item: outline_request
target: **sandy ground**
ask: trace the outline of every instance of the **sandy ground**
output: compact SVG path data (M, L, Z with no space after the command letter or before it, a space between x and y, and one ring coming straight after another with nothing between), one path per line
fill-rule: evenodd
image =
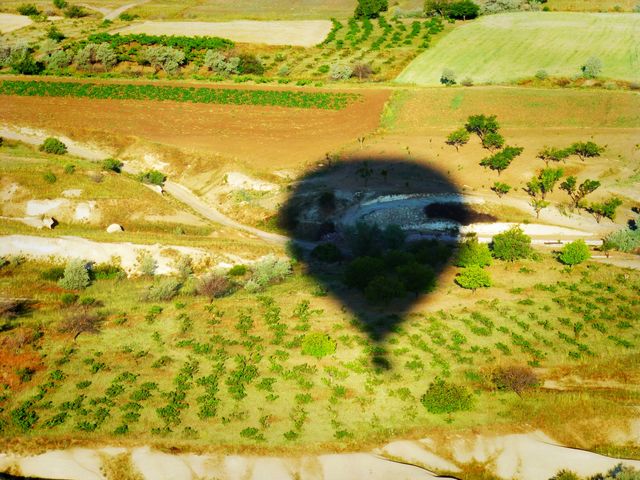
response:
M114 9L106 7L100 7L94 6L87 4L82 4L82 5L99 12L103 14L105 20L114 20L118 18L120 14L124 13L127 10L136 6L149 2L151 0L141 0L123 5Z
M190 255L196 263L204 261L209 254L201 249L181 246L145 245L126 242L105 243L92 241L78 237L67 236L50 238L24 235L9 235L0 237L0 256L22 255L34 258L52 258L65 259L80 258L84 260L99 263L111 262L115 256L120 259L120 265L129 273L135 273L137 266L137 256L142 252L146 252L152 255L158 264L156 274L169 274L175 272L174 262L178 255Z
M239 20L227 22L169 22L147 21L129 26L116 30L111 33L143 33L155 35L217 36L243 43L255 43L271 45L285 45L311 47L322 42L333 26L329 20L277 21L261 21Z
M32 456L0 454L0 470L45 478L63 478L71 480L102 480L100 454L109 456L126 452L130 454L135 469L147 480L194 480L198 478L216 478L222 480L258 479L281 480L364 480L426 480L434 478L455 478L447 476L438 476L436 472L458 473L463 463L478 462L503 479L538 480L549 478L562 469L572 470L583 477L605 472L620 463L639 468L640 461L621 460L562 446L538 430L530 433L496 436L478 435L462 438L457 435L444 444L437 444L431 439L395 441L373 451L298 457L269 457L230 455L205 455L186 454L174 455L153 450L148 447L87 449L81 448L52 451Z
M33 23L33 22L29 17L15 14L0 13L0 33L7 33L24 27Z

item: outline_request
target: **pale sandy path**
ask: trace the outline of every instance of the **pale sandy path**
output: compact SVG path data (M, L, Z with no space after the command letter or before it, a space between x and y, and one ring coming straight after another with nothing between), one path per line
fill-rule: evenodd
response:
M21 15L12 14L4 13L0 13L0 33L6 33L20 29L33 23L33 21L29 17Z
M135 24L112 31L112 33L144 33L152 35L218 36L242 43L255 43L271 45L285 45L309 47L319 44L325 39L332 27L331 21L325 20L277 21L264 21L238 20L226 22L179 22L147 21Z

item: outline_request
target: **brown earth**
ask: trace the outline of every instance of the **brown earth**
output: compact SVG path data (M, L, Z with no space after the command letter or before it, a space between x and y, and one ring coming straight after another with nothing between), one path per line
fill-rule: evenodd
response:
M20 126L30 126L66 135L80 141L94 141L100 139L109 146L122 149L140 139L181 149L240 161L257 170L298 166L323 158L327 152L332 152L377 128L382 108L389 95L388 90L360 90L362 98L340 111L257 106L197 104L162 101L100 100L78 98L0 96L0 117L4 123Z

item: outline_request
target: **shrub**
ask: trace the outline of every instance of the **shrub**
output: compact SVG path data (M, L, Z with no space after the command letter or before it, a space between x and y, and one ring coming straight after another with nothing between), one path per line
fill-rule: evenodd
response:
M71 164L67 164L64 168L64 173L68 175L72 175L74 173L76 168L75 165Z
M501 197L508 193L511 189L512 187L509 185L505 183L501 182L495 182L491 188L491 190L495 192L499 197Z
M375 274L384 270L384 262L379 258L364 256L362 257L358 257L349 263L345 271L344 281L346 285L353 288L364 289L369 283Z
M197 287L197 293L200 295L205 296L211 299L222 297L229 293L231 286L229 280L223 275L215 273L209 273L200 280Z
M354 12L354 18L358 19L363 18L375 18L379 17L381 12L386 12L388 9L388 0L358 0L356 8Z
M35 60L31 52L27 49L23 49L12 53L10 59L10 65L13 72L16 73L26 75L39 75L44 69L44 63Z
M177 279L173 278L166 278L161 280L157 283L149 287L143 298L147 301L169 301L177 295L181 285Z
M244 265L235 265L228 271L228 275L233 276L242 276L246 274L248 270L246 266Z
M497 133L500 127L495 115L488 116L483 114L469 116L464 127L468 132L477 134L480 139L482 139L489 133Z
M103 160L102 165L102 169L106 171L112 171L120 174L124 163L116 159L110 158L107 159Z
M447 144L455 147L457 152L460 146L467 144L470 138L469 132L465 128L461 128L451 133L447 138L446 142Z
M63 33L59 31L55 25L51 25L47 32L47 38L48 38L55 41L55 42L59 42L65 39L66 38L64 34Z
M548 78L548 74L546 70L542 69L536 72L534 76L535 76L535 78L542 81L547 79Z
M339 262L343 257L342 253L336 245L332 243L323 243L318 245L313 249L311 253L311 257L317 260L328 263L332 263Z
M64 16L68 18L81 18L87 16L88 14L84 9L77 5L69 5L64 11Z
M260 60L255 55L251 54L239 54L239 60L238 69L239 73L246 75L261 75L264 73L265 69Z
M78 299L78 295L70 293L65 293L61 295L61 303L65 306L67 307L75 303Z
M207 50L205 55L203 64L210 70L220 74L229 75L238 73L239 69L240 59L239 57L229 57L217 50Z
M460 82L462 86L470 87L474 85L473 79L470 77L466 77Z
M127 275L124 270L119 265L110 263L93 264L90 271L90 275L93 280L104 280L118 278L122 278Z
M530 257L532 253L531 242L531 238L525 234L519 226L515 226L504 232L493 237L491 245L492 252L495 258L507 261L513 261Z
M456 276L455 281L459 286L466 289L470 289L474 291L479 288L483 288L490 287L492 283L489 273L482 269L482 267L476 265L472 265L465 268Z
M341 64L332 64L330 68L330 73L329 75L332 80L346 80L352 77L353 71L351 67L347 65Z
M56 50L48 55L44 60L48 70L58 70L62 69L70 65L72 59L70 55L63 50Z
M490 250L488 245L479 243L477 237L474 236L463 243L461 245L458 252L456 262L456 266L463 267L468 267L474 265L481 267L491 265L492 258Z
M43 174L43 179L48 183L52 184L56 182L57 181L57 177L56 176L53 172L49 171L48 171Z
M606 243L617 250L625 252L634 252L640 249L640 228L635 229L625 228L612 233L607 236L605 240Z
M61 9L63 9L67 7L68 6L68 2L65 0L53 0L53 4L56 8Z
M580 239L573 242L566 244L562 249L558 258L563 264L571 266L582 263L590 257L590 253L589 248L584 241L585 240Z
M479 14L480 8L477 4L470 0L460 0L450 4L448 8L447 15L449 18L466 20L476 18Z
M20 15L29 16L36 16L40 14L40 12L37 7L33 4L23 4L19 6L18 5L17 10Z
M416 262L412 262L399 266L396 270L397 275L404 286L404 290L414 293L417 297L418 294L430 291L435 287L435 273L431 267L422 265ZM403 296L404 292L398 289L396 296Z
M406 292L403 282L396 278L382 275L377 275L368 283L364 289L364 294L368 301L372 303L387 303L393 299L405 296Z
M443 70L443 71L440 78L440 83L447 86L455 85L456 83L456 75L454 71L450 69L447 68Z
M487 149L491 151L502 148L504 146L505 140L503 136L496 132L489 132L483 137L482 142L482 146Z
M498 390L510 390L515 392L519 397L524 390L532 388L538 385L539 381L535 373L529 366L513 366L501 367L492 373L492 381Z
M66 145L57 138L49 137L43 143L40 147L40 151L47 153L53 154L60 155L67 153L67 149Z
M145 251L140 251L137 257L137 268L138 272L142 275L149 276L153 276L157 270L158 264L154 258L149 252Z
M161 186L165 183L166 177L163 173L156 170L152 170L150 171L144 172L139 175L139 180L144 183L149 184Z
M57 281L64 277L65 266L54 266L45 270L40 273L40 277L44 280L53 281Z
M282 280L291 273L291 262L287 259L282 259L278 258L274 255L267 255L259 261L253 266L253 273L251 279L263 288L272 283Z
M65 266L63 278L59 280L59 285L63 288L70 290L80 290L86 288L90 283L90 279L86 264L82 259L75 259L70 261Z
M309 355L319 358L335 353L337 344L327 334L319 332L313 332L305 335L302 341L302 354Z
M370 65L366 63L358 63L353 66L352 75L356 77L360 80L367 79L372 75L373 71Z
M573 472L568 470L562 469L552 477L548 480L581 480L579 476Z
M141 57L154 68L156 73L162 70L169 75L177 74L186 57L184 52L167 46L152 46L145 49Z
M603 202L597 203L593 203L588 206L587 210L594 215L598 224L603 218L607 218L613 221L615 220L617 208L623 204L622 200L616 197L613 197Z
M471 393L469 393L465 387L456 385L449 383L442 379L438 378L430 384L426 392L421 398L421 402L426 409L431 413L440 414L444 413L449 414L459 411L467 411L472 409L473 405L473 398Z

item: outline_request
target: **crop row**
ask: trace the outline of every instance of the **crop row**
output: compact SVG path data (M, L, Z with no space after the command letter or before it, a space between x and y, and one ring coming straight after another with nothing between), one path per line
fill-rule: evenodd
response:
M341 93L307 92L286 90L224 89L147 85L115 84L100 84L64 82L14 81L1 81L0 86L0 95L67 97L75 97L99 99L168 101L213 104L276 106L294 108L337 110L343 109L350 103L360 97L358 94Z

